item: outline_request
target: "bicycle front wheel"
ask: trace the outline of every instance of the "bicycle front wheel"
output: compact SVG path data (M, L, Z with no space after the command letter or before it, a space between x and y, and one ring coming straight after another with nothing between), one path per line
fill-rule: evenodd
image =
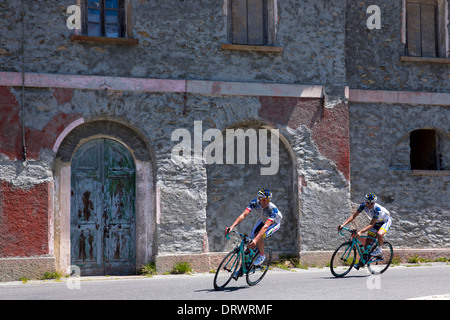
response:
M356 260L356 251L355 247L352 247L352 242L347 242L340 245L335 251L332 256L330 263L330 269L332 274L336 277L342 277L349 273L351 269L354 265Z
M368 264L368 268L372 275L373 274L380 274L386 271L390 265L392 261L393 257L393 250L392 246L389 242L385 241L381 247L381 254L375 255L370 257ZM377 245L372 251L372 252L377 251L379 250Z
M261 265L255 266L254 263L258 255L257 253L249 265L249 266L246 278L248 285L252 286L258 284L266 274L270 266L272 255L272 253L270 248L265 248L264 252L266 257L266 258L262 263Z
M239 252L241 251L235 249L227 254L220 264L216 272L214 279L214 286L215 290L223 290L226 286L232 279L233 273L237 271L240 264L240 257Z

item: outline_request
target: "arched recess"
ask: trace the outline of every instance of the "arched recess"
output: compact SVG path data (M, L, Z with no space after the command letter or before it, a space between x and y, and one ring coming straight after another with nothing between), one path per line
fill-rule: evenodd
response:
M300 246L299 241L299 215L297 159L287 139L279 131L271 131L272 127L258 121L247 121L236 123L223 130L223 164L207 164L207 221L206 225L209 249L210 252L224 252L232 249L231 241L225 241L223 234L224 229L232 224L237 217L241 214L252 199L256 198L257 191L261 188L269 188L273 194L273 202L277 205L283 216L281 228L267 243L274 251L294 254L298 254ZM238 140L234 137L234 160L232 164L227 164L226 157L230 142L226 142L227 129L236 130L241 129L245 136L245 146L238 150ZM271 155L273 161L275 156L271 151L271 134L276 134L278 141L278 166L275 174L265 175L260 169L269 167L273 164L264 164L260 156ZM260 217L250 214L245 221L238 226L240 232L250 234L254 225ZM258 144L256 148L256 164L250 158L249 149L252 143ZM259 145L261 138L267 138L267 150L260 151ZM238 155L241 150L245 150L245 159L243 164L239 164Z
M72 130L61 139L57 151L54 165L55 193L54 246L57 269L66 272L70 272L71 266L71 233L70 229L71 203L71 163L74 155L80 146L92 140L103 138L115 140L128 149L135 163L135 204L136 226L135 234L136 262L136 268L149 262L155 254L155 214L156 210L154 174L154 159L144 136L137 131L119 122L101 120L97 121L85 122L78 121L78 126L73 126Z
M423 128L415 129L402 136L396 143L392 150L389 161L389 166L390 170L446 170L446 161L445 156L446 144L446 134L438 129L435 128L425 127Z

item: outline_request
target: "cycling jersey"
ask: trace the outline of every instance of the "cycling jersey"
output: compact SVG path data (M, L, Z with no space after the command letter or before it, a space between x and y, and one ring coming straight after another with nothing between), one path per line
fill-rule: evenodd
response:
M272 221L277 224L281 221L282 217L281 213L276 206L276 205L271 202L269 204L265 209L262 208L258 200L259 199L253 199L249 204L247 208L250 212L255 211L259 216L261 220L261 221L265 221L268 219Z
M379 229L384 229L386 234L389 229L392 222L389 211L385 208L380 205L375 203L372 209L368 209L364 201L357 210L360 214L363 210L372 220L373 218L377 219L375 224L373 228L368 231L368 234L374 237Z
M367 207L364 201L359 207L357 210L360 214L363 210L372 220L374 218L378 220L376 220L376 224L383 224L389 220L391 219L389 211L387 209L376 203L374 205L372 209L367 208Z

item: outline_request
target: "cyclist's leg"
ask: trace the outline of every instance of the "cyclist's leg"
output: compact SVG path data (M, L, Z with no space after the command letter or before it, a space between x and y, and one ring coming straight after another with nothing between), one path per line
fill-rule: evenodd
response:
M378 240L378 233L381 228L385 225L383 222L376 222L374 226L368 232L368 236L372 237ZM373 246L373 242L375 242L371 239L366 239L366 242L365 249L369 244Z
M263 224L262 220L258 220L256 224L255 224L251 233L250 238L252 239L258 234L259 230L263 227L264 223Z
M281 225L281 223L279 222L277 223L272 223L267 230L263 238L269 237L271 236L278 231Z
M266 231L264 235L263 234L263 239L267 237L268 237L272 236L275 232L279 230L281 223L272 223ZM252 239L257 235L260 230L264 225L265 224L261 221L263 220L258 220L258 221L255 225L250 236Z
M264 254L265 244L264 245L264 240L266 237L270 237L279 230L280 227L280 223L272 223L266 231L262 238L261 239L257 244L259 252L263 254Z
M384 235L386 234L390 227L392 222L390 218L389 220L384 223L379 229L377 233L377 239L380 246L384 243Z
M382 228L380 228L377 233L377 240L380 246L382 246L382 245L384 241L384 235L386 234L386 230Z
M366 252L368 246L373 244L373 240L369 238L363 238L365 239L360 239L365 241L363 243L364 247L363 252ZM373 228L368 231L367 235L370 237L376 238L377 230L378 230L376 224ZM359 270L359 268L363 266L363 262L359 260L357 264L355 264L355 269L358 270ZM364 260L367 260L368 258L365 254L364 256Z
M380 226L379 225L375 225L372 229L369 230L367 234L368 236L373 238L377 238L377 233L379 229ZM372 245L374 241L373 239L367 238L365 240L364 251L366 250L368 245Z
M278 231L280 227L280 223L272 223L266 231L265 233L260 239L257 243L257 247L260 255L264 257L265 251L265 246L264 239L271 236L277 231ZM255 226L252 232L251 238L254 238L258 233L263 226L264 224L260 219L257 224Z

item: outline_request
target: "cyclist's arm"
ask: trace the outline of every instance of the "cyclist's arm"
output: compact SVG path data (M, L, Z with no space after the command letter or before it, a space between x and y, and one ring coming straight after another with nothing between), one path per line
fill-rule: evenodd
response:
M354 212L342 225L338 226L338 230L340 231L343 227L354 220L360 213L358 210Z
M251 211L248 209L246 209L235 221L230 227L225 230L225 234L229 233L230 232L238 225L248 216Z

